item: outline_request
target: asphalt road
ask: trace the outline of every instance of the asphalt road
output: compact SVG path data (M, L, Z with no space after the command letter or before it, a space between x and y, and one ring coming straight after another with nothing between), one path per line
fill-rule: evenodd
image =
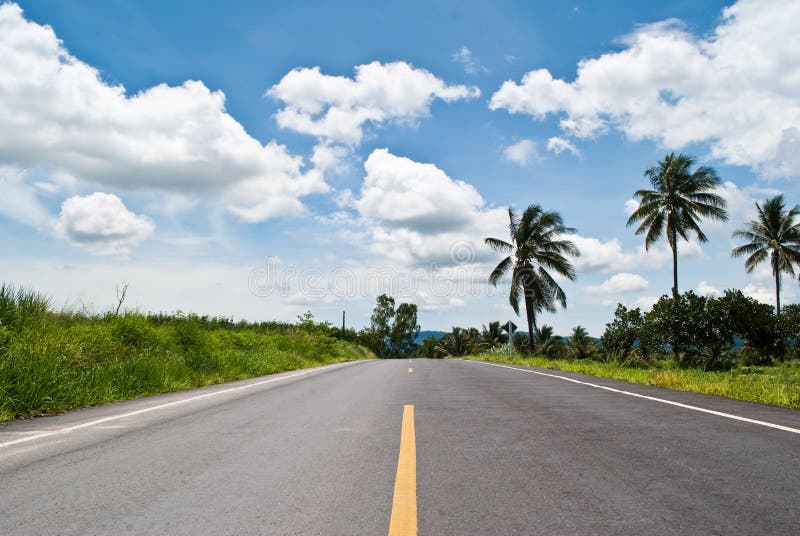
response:
M387 535L397 479L416 487L417 530L423 535L542 535L799 534L800 526L800 412L544 370L549 376L479 363L450 360L401 360L351 363L160 396L15 423L0 428L0 535L109 535L113 534L228 535ZM413 406L412 416L403 417L406 405ZM666 401L722 413L708 413Z

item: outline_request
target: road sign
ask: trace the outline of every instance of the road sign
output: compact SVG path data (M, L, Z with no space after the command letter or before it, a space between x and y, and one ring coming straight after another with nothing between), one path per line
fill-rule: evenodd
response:
M512 321L508 321L503 327L502 329L507 332L509 333L509 335L513 334L518 328Z

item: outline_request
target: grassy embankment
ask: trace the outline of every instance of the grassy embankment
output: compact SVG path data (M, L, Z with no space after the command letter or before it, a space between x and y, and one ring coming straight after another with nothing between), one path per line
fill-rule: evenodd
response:
M328 326L306 322L299 325L273 322L257 324L235 323L228 320L184 315L148 316L136 313L95 316L66 311L54 311L46 297L34 292L3 286L0 290L0 422L144 396L326 364L372 357L366 349L334 339Z
M656 361L642 367L633 367L590 360L573 360L491 354L464 356L465 359L479 360L574 372L636 383L673 389L728 397L748 401L800 409L800 366L796 363L786 363L773 366L741 367L722 372L678 368L671 361Z

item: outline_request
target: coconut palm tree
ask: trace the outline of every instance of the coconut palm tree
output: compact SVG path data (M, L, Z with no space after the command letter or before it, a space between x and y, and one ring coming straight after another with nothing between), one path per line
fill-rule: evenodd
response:
M747 243L732 250L732 257L746 256L745 265L747 273L751 273L755 268L769 257L773 275L775 279L776 305L776 314L780 314L780 301L781 273L795 275L794 265L800 264L800 222L795 220L800 214L800 204L787 211L782 194L766 200L761 204L756 203L758 218L746 224L745 228L734 233L735 238L746 240Z
M574 328L567 343L567 348L569 356L578 359L584 359L594 357L597 353L598 348L596 344L588 334L585 328L579 325Z
M646 250L665 234L673 255L673 297L678 295L678 237L687 240L692 232L700 242L707 242L707 238L699 226L701 216L721 220L727 220L726 201L720 196L712 192L721 184L715 169L703 165L692 171L696 161L694 157L683 154L670 153L654 166L649 167L645 172L645 176L650 180L653 190L637 190L633 196L640 201L639 207L630 216L627 223L629 227L637 223L636 235L646 234L645 239Z
M481 340L488 348L493 348L508 343L508 338L503 329L499 321L493 321L486 325L482 325Z
M489 280L495 286L501 278L510 273L511 279L509 301L515 313L519 315L519 301L524 298L527 318L530 348L535 348L534 339L537 314L543 311L555 312L557 303L566 308L566 295L548 270L571 280L576 279L576 273L568 257L577 257L580 253L573 243L562 236L568 233L572 233L577 231L564 225L562 218L557 212L545 211L537 204L532 204L523 213L520 218L513 209L509 209L509 220L510 242L495 238L486 238L485 243L492 248L509 255L502 259L490 275Z
M557 357L563 351L563 341L561 336L554 335L553 327L548 325L542 325L541 328L536 329L536 345L534 353L537 353L549 358Z
M453 327L451 333L444 336L436 347L436 351L448 356L460 357L483 349L483 345L480 341L477 332L474 328L468 329L457 327Z

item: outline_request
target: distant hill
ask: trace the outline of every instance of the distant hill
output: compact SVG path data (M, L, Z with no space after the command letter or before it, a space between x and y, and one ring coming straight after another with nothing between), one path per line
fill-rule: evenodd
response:
M434 337L440 339L444 337L449 332L439 331L420 331L418 335L414 341L418 344L425 339L430 337Z

